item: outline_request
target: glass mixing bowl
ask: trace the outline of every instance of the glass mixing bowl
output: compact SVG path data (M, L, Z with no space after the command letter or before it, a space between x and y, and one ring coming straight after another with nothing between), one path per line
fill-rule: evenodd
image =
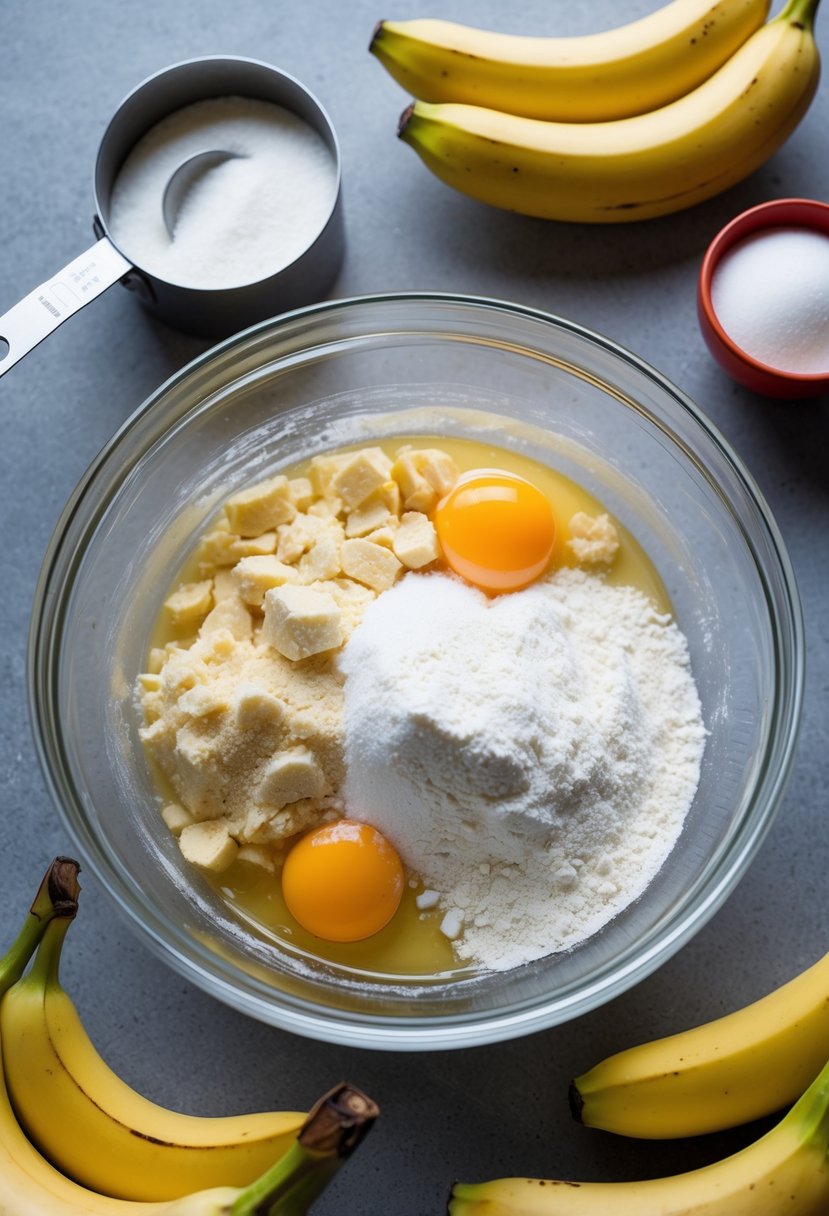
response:
M800 608L794 579L779 533L757 488L732 451L693 403L639 358L570 322L508 303L443 295L409 294L347 300L304 309L249 329L209 351L162 385L126 422L90 468L67 505L48 549L36 594L30 642L30 694L37 749L62 820L84 859L146 942L181 973L227 1003L259 1019L312 1037L364 1047L413 1050L471 1046L536 1031L585 1013L639 981L680 948L714 914L745 870L773 820L792 758L801 703L804 653ZM242 921L182 858L162 819L139 737L133 689L162 600L216 505L242 484L325 449L396 434L466 436L519 451L557 468L596 495L645 547L664 582L688 642L708 733L700 784L677 847L643 896L583 945L510 971L463 978L381 980L292 955Z

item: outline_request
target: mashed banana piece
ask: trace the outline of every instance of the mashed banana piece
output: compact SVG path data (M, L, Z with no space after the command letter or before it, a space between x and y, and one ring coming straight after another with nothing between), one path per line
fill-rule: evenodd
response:
M240 855L259 864L272 864L271 847L342 811L337 795L343 783L343 680L335 660L371 601L409 569L421 569L440 556L432 521L408 505L402 526L399 514L419 488L424 505L459 476L453 461L441 450L401 448L394 464L379 447L314 458L308 479L274 476L231 497L201 541L197 554L198 582L182 583L165 601L170 624L193 626L195 640L152 649L148 672L138 677L137 692L145 722L141 735L147 753L171 784L180 802L164 805L164 817L189 861L218 872Z
M613 561L619 548L618 532L606 512L594 517L580 511L571 516L569 525L571 536L566 544L579 563L584 565L609 564Z

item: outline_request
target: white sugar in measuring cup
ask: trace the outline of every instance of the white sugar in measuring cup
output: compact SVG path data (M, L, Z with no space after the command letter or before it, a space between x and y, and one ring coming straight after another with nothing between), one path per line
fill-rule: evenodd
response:
M322 299L339 271L344 248L340 152L335 130L319 101L295 78L268 64L248 58L215 56L192 59L165 68L138 85L122 102L108 124L97 152L93 183L95 243L52 278L29 293L0 318L0 377L67 319L118 281L135 293L142 303L173 327L202 336L221 338L275 314ZM301 118L322 137L331 154L336 174L334 196L326 222L310 245L290 263L262 280L230 287L204 289L179 286L147 271L118 248L109 231L112 189L121 166L139 139L162 119L193 102L224 96L242 96L278 104Z

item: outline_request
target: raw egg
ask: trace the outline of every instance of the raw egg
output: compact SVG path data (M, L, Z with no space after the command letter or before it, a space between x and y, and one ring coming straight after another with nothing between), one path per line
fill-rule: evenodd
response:
M520 476L494 469L480 469L465 473L435 509L434 523L446 562L455 573L482 590L492 593L511 592L525 587L545 571L551 558L555 537L555 519L548 498L534 485Z
M335 942L359 941L376 933L390 921L400 904L404 885L404 873L400 857L386 838L371 825L344 819L309 831L291 848L285 860L282 875L283 896L291 914L301 926L316 937Z

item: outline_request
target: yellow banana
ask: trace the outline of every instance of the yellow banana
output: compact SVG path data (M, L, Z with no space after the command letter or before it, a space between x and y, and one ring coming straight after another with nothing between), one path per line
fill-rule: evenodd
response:
M477 1184L455 1184L449 1206L449 1216L684 1216L825 1216L829 1209L829 1064L775 1128L741 1151L711 1165L673 1177L635 1182L606 1183L512 1178Z
M4 1070L0 1067L0 1216L262 1216L299 1216L307 1210L370 1129L379 1111L373 1102L353 1086L341 1083L317 1102L286 1151L262 1175L243 1188L225 1185L199 1190L169 1201L145 1202L109 1196L73 1182L41 1156L18 1123L7 1093ZM9 951L0 958L0 1005L19 980L34 949L59 918L72 919L77 909L78 863L58 857L47 872L21 930ZM84 1149L93 1158L103 1147L89 1140ZM70 1129L59 1126L50 1143ZM61 1112L52 1109L51 1116L59 1121Z
M829 1054L829 953L810 968L757 1002L707 1024L617 1053L573 1081L570 1100L576 1117L587 1125L630 1136L645 1138L676 1138L710 1132L741 1124L771 1113L793 1102L816 1076Z
M230 1213L230 1204L239 1200L240 1190L229 1188L191 1195L175 1204L139 1204L110 1199L92 1192L69 1181L49 1164L34 1148L18 1124L8 1098L3 1073L0 1068L0 1216L134 1216L152 1216L162 1212L170 1216L218 1216ZM75 913L79 888L77 883L78 863L66 858L57 858L46 873L16 940L6 954L0 958L0 998L18 981L31 955L48 926L58 917L71 918Z
M152 1103L123 1082L104 1062L86 1034L74 1004L59 983L58 970L61 947L69 921L63 918L48 925L31 971L0 999L0 1027L6 1083L19 1122L39 1150L75 1181L109 1195L138 1200L168 1200L214 1184L246 1186L287 1150L304 1122L304 1113L278 1112L221 1118L201 1118L177 1113Z
M535 119L581 122L612 120L646 112L679 98L711 76L766 19L770 0L674 0L658 11L624 26L584 36L542 37L506 35L439 20L382 21L377 25L369 48L397 82L415 97L425 101L468 103Z
M371 1125L378 1110L371 1101L350 1086L339 1086L316 1105L306 1124L287 1152L259 1179L247 1187L219 1186L195 1192L171 1201L146 1202L116 1198L93 1191L65 1177L39 1154L17 1123L0 1072L0 1216L258 1216L266 1211L270 1216L299 1216L319 1195ZM90 1142L86 1150L93 1155L99 1148Z
M779 16L754 33L721 69L691 93L657 111L613 122L584 124L547 123L472 106L416 102L402 115L399 132L441 181L487 204L542 218L589 223L629 222L663 215L700 203L739 181L765 162L792 132L812 101L819 77L819 57L811 28L819 0L790 0Z

